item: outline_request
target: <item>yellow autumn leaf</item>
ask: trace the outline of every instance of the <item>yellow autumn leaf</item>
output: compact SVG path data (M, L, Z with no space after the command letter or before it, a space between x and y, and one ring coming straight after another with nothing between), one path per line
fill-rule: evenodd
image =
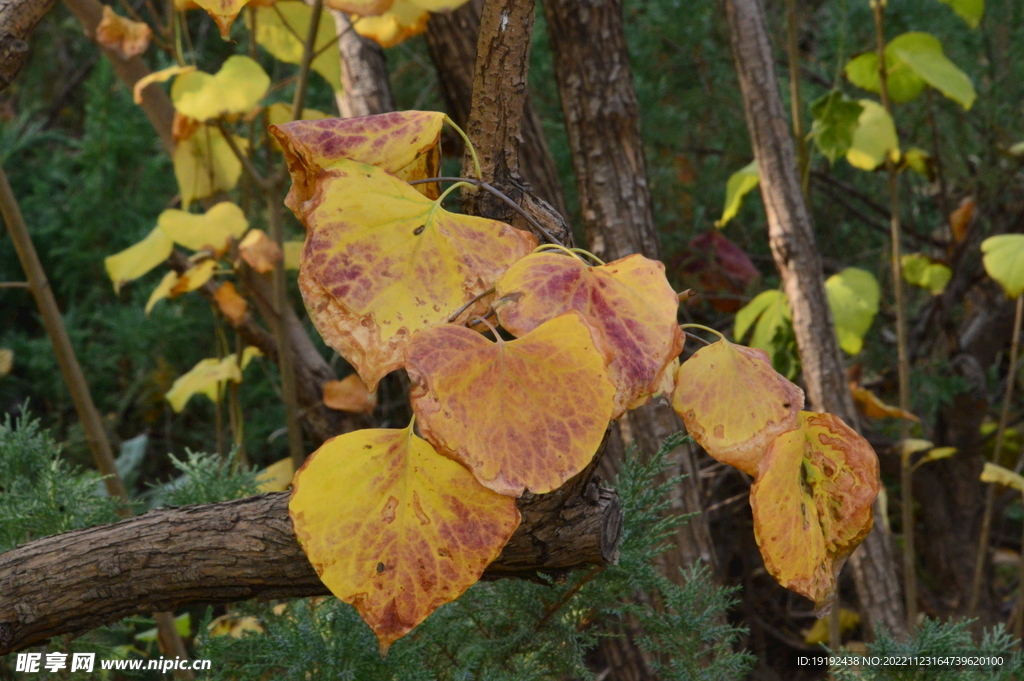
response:
M530 234L499 222L450 212L381 168L349 160L339 160L317 177L319 201L304 202L298 215L308 230L298 280L309 314L324 340L354 366L372 392L382 376L403 365L405 346L416 331L447 322L448 317L476 296L487 291L506 268L535 249L537 240Z
M95 40L104 47L114 52L123 60L128 60L145 52L149 45L152 35L152 31L148 25L143 22L134 21L118 15L114 12L113 8L104 4L102 18L95 31Z
M1005 234L987 238L982 243L983 261L987 274L1002 286L1008 297L1016 298L1024 292L1024 234Z
M264 634L264 629L258 618L254 616L239 616L235 614L225 614L214 619L207 625L210 637L225 636L225 635L238 639L248 634Z
M736 345L725 340L720 340L695 352L688 360L682 363L676 376L672 405L683 420L689 434L713 457L752 475L756 475L759 463L766 448L778 435L797 426L799 413L804 404L804 392L773 369L767 354L762 350Z
M173 250L173 240L157 226L143 240L116 254L105 258L104 262L107 273L114 285L115 292L119 292L121 286L126 283L142 276L169 258Z
M282 492L287 490L291 485L295 470L294 463L289 456L272 464L259 472L257 476L258 492L262 494L276 492Z
M725 204L721 218L714 225L719 228L724 227L738 212L744 196L751 191L759 186L760 181L758 165L756 159L743 168L733 173L727 181Z
M850 388L853 399L862 409L865 415L871 418L881 418L885 417L900 418L917 422L921 421L918 417L897 407L886 404L870 390L855 384L851 384Z
M394 641L405 635L440 606L457 598L482 575L483 571L498 556L520 522L516 501L483 488L463 466L437 453L430 444L414 434L410 428L360 430L330 439L307 460L294 479L289 509L296 536L322 582L342 601L352 604L377 636L382 656Z
M980 477L981 482L995 483L1011 488L1024 493L1024 477L1013 471L993 463L986 462Z
M190 65L188 66L174 66L150 73L144 76L136 82L133 88L133 100L135 104L142 105L142 91L149 85L155 83L162 83L176 76L189 73L196 70L195 66Z
M12 371L14 363L14 351L8 348L0 348L0 379L7 375Z
M301 204L312 198L320 172L345 159L374 165L404 180L410 181L436 177L440 170L440 135L446 116L440 112L404 111L363 117L314 121L299 121L271 126L270 130L281 143L293 182L284 203L298 215L301 211ZM429 198L437 199L436 183L416 186Z
M298 270L300 265L301 253L305 245L305 241L285 241L283 244L283 250L284 266L286 270Z
M395 0L387 12L377 16L363 16L356 19L353 23L354 30L362 36L374 40L382 47L387 48L397 45L407 39L425 31L430 16L428 11L411 0Z
M238 326L245 320L248 310L248 303L237 291L233 283L228 280L218 287L214 294L214 299L219 311L225 316L233 326Z
M241 174L242 168L241 164L218 129L212 126L204 125L188 138L178 143L173 155L174 172L178 184L183 208L187 209L193 200L207 197L222 191L229 191L235 187ZM236 144L243 153L249 144L244 138L232 136Z
M635 254L598 267L591 267L578 258L548 251L531 254L511 266L495 283L495 307L502 327L518 338L568 310L577 310L615 354L608 368L609 378L617 387L613 418L620 416L628 406L657 392L664 368L682 351L683 335L677 323L678 296L667 280L663 263Z
M176 209L169 209L162 212L158 219L158 227L162 230L178 244L194 251L207 250L220 254L227 249L232 239L239 239L247 231L249 223L240 207L230 202L220 202L209 209L205 214L199 215Z
M598 349L591 329L577 311L569 311L512 341L492 340L462 326L442 325L416 334L408 346L406 367L413 384L410 396L419 427L426 438L466 465L483 485L505 495L518 496L525 490L542 494L556 489L588 465L603 440L612 412L615 388L606 375L609 357Z
M271 83L269 76L256 61L247 56L235 55L228 58L217 73L213 75L200 71L194 71L178 76L172 86L170 95L176 110L183 115L201 121L232 115L243 115L253 110L266 93Z
M248 265L257 271L264 274L273 270L282 257L281 248L261 229L252 229L245 237L238 246L239 254Z
M829 634L830 622L829 618L821 618L816 620L813 626L804 632L804 642L808 645L828 644L830 640ZM858 612L847 608L839 608L840 633L846 633L855 629L859 626L861 620Z
M201 360L188 372L175 380L171 388L164 396L175 412L181 412L188 400L196 393L204 394L214 402L224 391L224 383L230 380L238 383L242 381L242 372L253 357L263 354L253 346L248 346L243 351L241 362L237 362L237 355L233 352L222 359L210 358Z
M194 0L195 4L206 11L218 26L222 39L229 40L231 26L240 11L248 4L249 0Z
M205 284L212 276L218 261L212 259L207 259L196 265L179 275L173 271L167 273L150 297L145 308L145 314L149 314L156 303L165 298L178 296L196 289Z
M254 12L256 24L255 40L278 60L296 65L301 64L304 52L304 41L308 33L313 8L302 1L279 1L270 6L256 8ZM314 48L314 58L310 67L322 76L334 91L342 90L340 60L335 21L330 12L322 12ZM251 30L251 19L247 18Z
M952 272L950 268L942 263L937 262L922 254L906 254L901 257L902 273L904 280L911 284L927 290L933 295L941 294L952 277Z
M800 411L797 427L776 437L767 448L758 468L757 478L751 488L750 497L755 536L767 570L781 585L813 600L819 612L828 610L835 598L837 576L848 556L870 532L873 522L872 506L880 487L877 456L867 441L834 415Z

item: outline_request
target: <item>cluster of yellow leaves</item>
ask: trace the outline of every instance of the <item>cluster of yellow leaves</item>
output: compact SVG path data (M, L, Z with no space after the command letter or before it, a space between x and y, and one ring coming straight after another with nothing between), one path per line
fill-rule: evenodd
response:
M837 576L846 558L872 528L872 504L879 491L878 460L869 443L835 416L802 411L804 396L802 390L774 371L765 352L731 344L723 339L698 351L678 369L673 404L693 437L710 455L755 477L750 498L754 519L755 536L768 571L784 586L812 599L819 610L826 610L834 600Z
M408 184L439 174L438 144L444 115L427 112L407 112L355 119L292 122L270 128L283 148L294 181L286 202L308 230L299 257L299 285L311 318L326 341L354 366L358 374L324 385L324 403L347 411L372 411L377 382L389 372L404 366L412 382L411 401L422 440L411 430L370 430L339 437L321 448L297 474L290 507L297 535L327 585L339 597L354 604L377 635L383 650L437 608L469 587L501 549L518 522L514 499L524 492L549 493L583 470L599 449L611 420L657 393L669 391L683 340L676 321L678 297L666 280L663 264L636 255L594 268L572 253L535 252L536 238L507 224L445 211L436 183ZM463 324L487 311L513 339L494 332L493 339ZM356 491L339 500L336 489Z

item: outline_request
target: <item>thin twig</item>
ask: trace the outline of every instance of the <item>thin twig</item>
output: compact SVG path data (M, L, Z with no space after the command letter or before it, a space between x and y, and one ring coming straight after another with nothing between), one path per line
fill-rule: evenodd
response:
M323 0L315 0L312 6L310 22L304 44L302 61L300 67L292 109L292 120L301 120L308 88L309 76L314 55L316 39L319 31L319 27L323 6Z
M517 212L535 229L544 236L550 243L564 246L561 241L552 235L519 205L497 189L484 181L473 178L453 177L436 177L408 182L412 185L440 182L465 182L482 188L501 200Z
M241 163L250 177L262 190L266 191L272 188L274 184L272 180L265 177L256 169L251 160L239 147L235 141L233 135L227 128L226 124L222 121L218 119L217 126L232 152Z
M598 576L599 573L603 570L603 566L594 566L577 582L571 587L551 606L545 611L535 628L538 631L542 629L552 617L588 583Z
M495 292L495 288L493 287L475 296L463 305L447 319L448 323L452 323L467 309L482 298Z

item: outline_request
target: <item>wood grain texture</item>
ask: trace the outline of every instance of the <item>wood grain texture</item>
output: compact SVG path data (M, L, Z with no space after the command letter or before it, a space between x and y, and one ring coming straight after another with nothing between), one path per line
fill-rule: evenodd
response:
M187 603L224 603L255 598L268 599L303 597L328 594L294 537L287 507L289 493L275 493L226 502L153 511L131 519L36 540L0 556L0 656L62 634L77 635L133 614L175 609ZM535 579L540 574L562 574L579 567L616 562L622 519L618 494L597 484L589 469L557 491L546 495L528 495L519 501L523 522L496 561L485 571L484 579L507 578Z
M29 40L36 26L55 4L55 0L0 0L0 91L4 90L16 77L29 53Z

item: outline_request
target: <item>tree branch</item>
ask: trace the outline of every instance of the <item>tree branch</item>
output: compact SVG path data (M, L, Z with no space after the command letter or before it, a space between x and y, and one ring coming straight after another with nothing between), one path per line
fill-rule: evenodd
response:
M254 598L267 599L303 597L328 594L294 537L287 507L289 494L277 493L226 502L152 511L132 519L37 540L0 555L0 656L59 635L77 635L133 614L175 609L187 603L223 603ZM526 495L518 501L523 521L497 560L485 570L484 579L509 578L536 579L539 574L560 574L588 565L617 562L622 515L617 492L599 486L591 476L592 467L556 491L545 495Z
M29 52L28 40L39 21L47 14L54 4L54 0L0 0L0 91L4 90L15 78Z

